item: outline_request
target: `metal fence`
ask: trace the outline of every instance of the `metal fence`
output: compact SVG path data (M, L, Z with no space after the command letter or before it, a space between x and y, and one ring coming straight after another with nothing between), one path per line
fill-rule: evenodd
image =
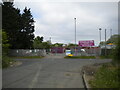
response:
M80 49L76 49L76 51L75 53L75 49L71 48L73 49L69 49L73 52L71 53L78 56L99 56L100 54L100 48L84 48L84 51L83 51Z
M12 56L45 56L46 54L46 50L44 49L12 49L9 51L9 55Z
M113 54L114 49L101 49L101 56L112 56Z
M11 49L9 52L9 56L46 56L48 54L49 56L49 53L52 53L51 48L50 50L46 49ZM85 51L82 51L80 47L80 49L76 49L76 53L75 54L75 49L74 48L70 48L71 51L73 55L82 56L96 56L103 55L104 54L104 50L100 50L100 48L91 48L87 49L89 48L84 48ZM61 52L64 53L65 55L65 52ZM108 55L108 52L107 53Z

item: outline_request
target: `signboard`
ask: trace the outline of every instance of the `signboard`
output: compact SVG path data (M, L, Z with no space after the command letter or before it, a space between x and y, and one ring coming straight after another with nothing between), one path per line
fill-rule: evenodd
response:
M79 41L79 46L84 47L89 47L94 46L94 40L87 40L85 41Z
M66 50L66 55L67 57L70 53L71 55L71 50Z

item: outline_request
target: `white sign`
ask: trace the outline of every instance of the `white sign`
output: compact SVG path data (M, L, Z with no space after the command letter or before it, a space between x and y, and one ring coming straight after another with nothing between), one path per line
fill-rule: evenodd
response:
M66 55L67 57L70 53L71 55L71 50L66 50Z

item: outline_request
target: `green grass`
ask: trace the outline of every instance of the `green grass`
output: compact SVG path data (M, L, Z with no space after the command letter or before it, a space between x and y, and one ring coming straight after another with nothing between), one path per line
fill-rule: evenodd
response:
M99 69L94 76L94 79L89 82L92 88L120 88L119 84L120 86L120 82L117 80L119 79L118 75L119 73L118 72L118 68L110 64L105 64L100 68Z
M112 59L112 56L100 56L100 59Z
M73 59L95 59L97 57L93 56L66 56L63 58L67 58L70 59L68 58Z
M38 59L43 58L43 56L23 56L21 57L12 57L10 58L17 59L33 59L37 58Z
M2 68L6 68L10 66L10 62L15 62L13 59L7 56L4 56L3 54L2 61Z

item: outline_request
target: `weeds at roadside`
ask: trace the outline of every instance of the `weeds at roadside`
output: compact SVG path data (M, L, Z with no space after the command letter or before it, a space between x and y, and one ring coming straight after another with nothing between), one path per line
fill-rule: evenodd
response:
M17 59L37 59L35 58L39 59L44 57L42 56L23 56L21 57L12 57L10 58Z
M10 66L11 64L12 63L16 61L11 58L7 56L3 56L2 59L2 68L6 68Z
M120 88L119 84L120 85L118 74L119 74L119 72L118 67L116 67L109 63L110 64L103 64L102 67L100 67L98 71L95 73L94 78L94 79L89 82L92 88Z

